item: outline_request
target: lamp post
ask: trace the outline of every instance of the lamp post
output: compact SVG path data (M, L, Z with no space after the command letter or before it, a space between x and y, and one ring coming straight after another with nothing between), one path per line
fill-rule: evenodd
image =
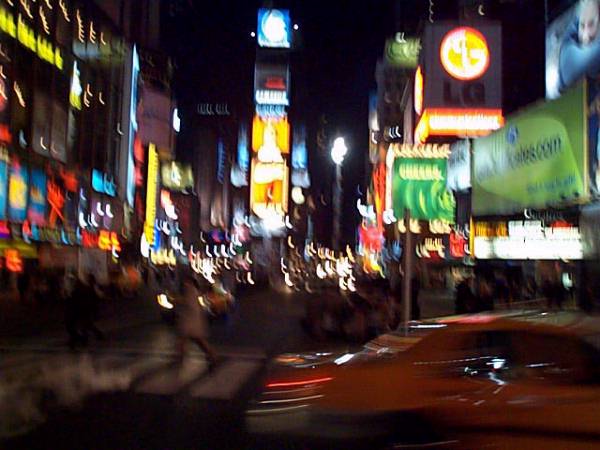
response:
M331 157L336 167L336 176L334 188L334 199L333 203L334 217L332 243L334 249L339 251L340 231L341 225L342 191L342 165L348 150L343 137L337 137L334 141L331 150Z

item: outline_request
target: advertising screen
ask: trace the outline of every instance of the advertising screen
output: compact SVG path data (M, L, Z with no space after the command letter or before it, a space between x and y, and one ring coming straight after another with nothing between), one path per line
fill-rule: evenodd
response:
M447 188L446 183L448 150L447 146L443 146L444 151L432 146L408 146L404 145L397 151L393 162L391 179L392 185L392 202L395 217L404 217L404 209L409 209L412 218L423 220L442 220L450 223L454 223L455 200L452 194Z
M23 222L26 218L27 209L28 185L29 180L27 167L26 167L15 157L13 157L10 167L9 187L8 191L9 195L9 219L16 222Z
M563 206L580 203L588 196L585 168L586 140L584 133L585 90L584 84L580 84L556 100L534 106L508 119L504 128L488 136L473 141L472 195L473 215L509 214L522 212L526 208L543 209L552 206Z
M586 76L595 78L600 72L600 27L599 23L600 16L597 2L588 0L582 1L570 1L571 6L561 15L551 22L546 31L546 95L550 100L555 98Z
M191 165L179 163L174 161L170 161L162 164L161 169L161 177L162 185L167 188L176 191L192 190L194 185L193 174Z
M451 144L451 152L448 160L447 169L448 170L447 185L448 189L454 191L467 191L471 186L471 166L470 143L469 139L464 139Z
M259 8L258 13L258 20L257 35L259 47L289 48L291 43L291 23L289 10Z
M289 105L289 91L290 77L287 63L269 63L257 61L255 65L255 76L254 80L255 98L255 103L263 105Z
M31 224L42 226L46 224L46 200L47 194L46 175L41 169L32 169L29 188L29 203L27 216Z

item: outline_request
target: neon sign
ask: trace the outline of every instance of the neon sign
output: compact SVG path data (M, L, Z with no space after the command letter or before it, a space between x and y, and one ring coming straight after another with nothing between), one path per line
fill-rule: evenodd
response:
M289 10L267 9L261 8L258 12L258 44L262 47L270 47L289 48L291 39L290 20Z
M488 46L485 38L481 32L469 27L459 27L447 33L441 42L440 51L440 59L442 65L449 75L459 80L467 81L481 77L488 69L490 62L490 55Z
M38 57L61 70L63 69L64 61L60 49L40 35L36 35L34 30L25 23L20 13L16 22L13 14L4 8L0 6L0 30L14 39L16 39L20 44L37 54Z
M415 129L415 142L420 143L424 143L429 136L483 136L487 135L492 131L501 128L504 124L504 119L501 109L466 109L437 108L425 110Z
M23 261L21 255L19 251L15 249L5 249L4 254L6 261L6 268L11 272L23 272Z
M108 174L98 171L100 170L92 169L92 188L97 192L110 196L114 197L116 194L116 187L112 177Z
M157 198L159 162L158 153L154 144L150 142L148 152L148 176L147 183L146 206L146 215L144 228L144 232L147 242L151 245L153 245L155 240L155 232L154 227L156 216L156 202Z
M415 74L414 89L414 105L415 111L417 115L421 115L423 110L424 88L424 82L422 73L421 66L418 66Z

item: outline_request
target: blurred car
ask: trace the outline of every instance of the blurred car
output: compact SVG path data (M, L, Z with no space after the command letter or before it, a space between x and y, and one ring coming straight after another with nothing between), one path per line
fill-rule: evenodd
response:
M572 329L537 321L528 316L508 318L491 315L457 317L414 325L406 337L399 332L380 336L358 352L341 355L283 355L276 360L261 393L248 407L245 423L251 433L309 437L334 442L364 443L367 448L495 448L586 449L600 447L600 352Z

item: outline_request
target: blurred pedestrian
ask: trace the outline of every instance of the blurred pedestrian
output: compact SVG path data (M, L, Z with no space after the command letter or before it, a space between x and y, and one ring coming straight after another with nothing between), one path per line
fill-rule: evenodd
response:
M18 274L17 279L17 288L19 295L19 301L23 302L26 300L26 296L28 289L30 276L26 268L22 272Z
M208 342L209 329L205 311L199 301L199 294L196 279L189 273L184 279L182 293L178 296L176 308L178 340L177 344L180 362L182 363L186 354L188 341L195 343L204 353L208 363L208 367L211 372L214 369L217 359L216 353Z
M421 287L420 279L418 274L414 274L411 280L410 285L411 307L411 320L420 320L421 315L419 302L418 299Z
M455 304L455 312L458 314L472 313L476 311L477 307L476 305L477 301L472 289L473 283L473 278L469 276L462 279L460 283L458 284L456 289Z
M97 340L104 340L104 333L99 329L95 323L98 313L100 300L96 284L96 280L93 274L89 274L86 278L77 280L73 293L74 301L77 302L74 310L76 313L76 321L79 333L82 337L83 344L87 344L90 332Z

